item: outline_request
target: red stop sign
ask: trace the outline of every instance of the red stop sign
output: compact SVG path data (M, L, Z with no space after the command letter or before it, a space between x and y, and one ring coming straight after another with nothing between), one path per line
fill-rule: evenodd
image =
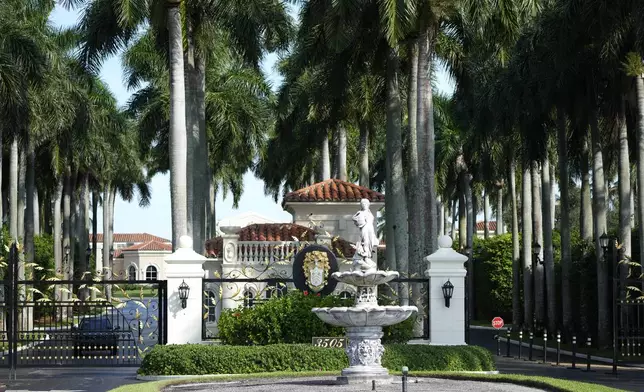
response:
M500 317L494 317L492 321L492 326L496 329L500 329L504 326L504 322L502 318Z

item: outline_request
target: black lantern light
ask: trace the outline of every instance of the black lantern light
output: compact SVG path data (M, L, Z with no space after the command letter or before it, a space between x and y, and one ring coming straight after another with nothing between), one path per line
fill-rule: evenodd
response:
M535 257L540 255L541 251L541 246L536 240L532 245L532 252Z
M607 254L609 245L609 240L610 240L606 233L604 232L599 238L599 243L605 254L606 252Z
M70 246L68 245L67 244L64 248L65 256L66 261L69 257L70 253Z
M89 244L88 247L86 249L86 256L89 258L91 256L92 250L91 246Z
M187 301L189 294L190 289L188 285L186 284L184 279L184 281L179 285L178 292L179 290L179 298L181 301L181 305L184 310L187 306Z
M450 300L452 297L454 289L454 287L448 278L448 281L442 286L442 290L445 301L445 306L449 308L450 306Z
M112 260L114 255L114 249L112 248L110 248L109 253L109 259Z

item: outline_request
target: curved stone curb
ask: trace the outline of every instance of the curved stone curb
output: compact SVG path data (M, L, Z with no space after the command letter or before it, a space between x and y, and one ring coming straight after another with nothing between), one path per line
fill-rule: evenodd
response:
M203 378L214 378L237 377L242 378L248 374L216 374L212 375L145 375L147 376L137 375L136 380L147 381L156 381L180 379ZM440 374L469 374L492 375L500 374L500 371L456 371L454 372L440 372ZM431 375L423 376L414 376L410 374L410 378L414 379L419 378L431 378ZM296 373L291 377L287 376L283 377L285 379L299 377ZM393 377L401 377L394 373ZM313 378L317 376L307 376ZM263 377L256 377L255 378L259 379Z

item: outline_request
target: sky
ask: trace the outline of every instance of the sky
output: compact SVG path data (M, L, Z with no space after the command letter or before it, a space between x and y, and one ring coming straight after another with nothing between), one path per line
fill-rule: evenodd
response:
M153 177L150 185L152 194L150 206L144 208L140 208L136 199L129 203L117 197L114 213L114 233L148 233L166 238L171 240L171 212L169 176L160 174ZM238 209L233 209L232 195L219 194L215 202L217 220L231 217L244 212L252 211L279 222L292 222L292 216L281 208L281 199L276 203L271 196L264 196L264 182L254 177L253 173L249 172L244 175L244 192L239 202ZM120 105L125 105L133 92L125 87L120 58L120 53L104 61L100 77L108 85ZM50 18L51 22L56 26L67 27L74 25L79 20L80 10L69 11L57 5ZM262 63L262 69L275 90L281 84L281 75L274 69L277 58L276 54L268 54ZM454 88L454 84L442 67L437 74L438 90L444 93L451 94ZM102 212L99 205L98 220L99 231L102 231Z

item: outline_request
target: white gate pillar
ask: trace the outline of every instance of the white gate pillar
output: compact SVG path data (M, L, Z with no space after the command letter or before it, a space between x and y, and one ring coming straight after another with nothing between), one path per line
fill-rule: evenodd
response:
M166 268L167 290L166 314L167 320L167 344L175 344L200 343L202 339L202 316L203 300L202 287L204 274L203 265L207 258L193 251L193 239L188 236L181 236L179 243L179 247L176 251L165 258ZM186 309L182 308L182 302L179 297L179 287L184 281L190 288L188 298L186 302Z
M439 249L424 259L429 262L429 268L426 273L429 279L429 327L430 345L465 345L465 281L466 271L464 264L468 258L452 249L452 239L448 236L444 235L439 237L438 242ZM443 285L449 280L453 286L453 292L450 302L450 307L446 307L446 302L443 292Z

